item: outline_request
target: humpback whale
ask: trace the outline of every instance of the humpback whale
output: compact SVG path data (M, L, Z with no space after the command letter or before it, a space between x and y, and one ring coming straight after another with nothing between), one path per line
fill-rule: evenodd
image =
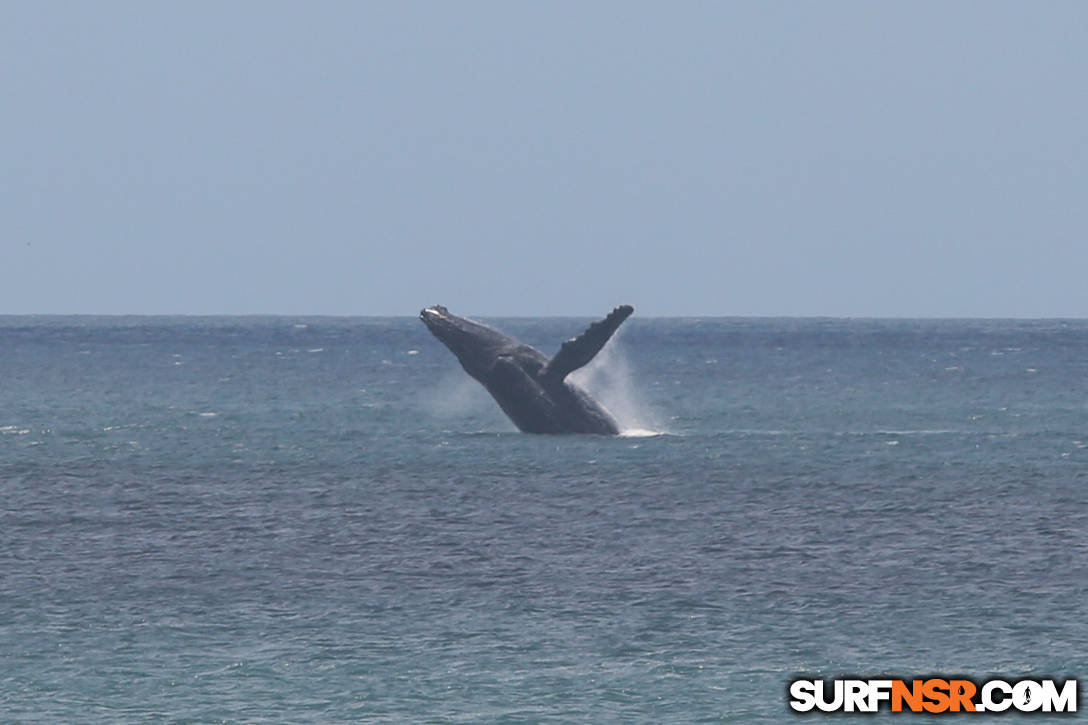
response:
M432 333L453 352L466 372L484 386L520 431L528 433L582 433L612 435L620 433L619 425L611 414L584 390L566 379L569 373L589 363L633 311L630 305L617 306L602 320L593 323L580 335L563 343L559 351L550 359L534 348L480 323L452 314L444 306L437 305L421 310L420 317Z

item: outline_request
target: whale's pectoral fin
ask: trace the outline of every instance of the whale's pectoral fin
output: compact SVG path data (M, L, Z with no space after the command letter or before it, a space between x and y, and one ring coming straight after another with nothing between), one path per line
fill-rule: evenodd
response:
M602 320L593 323L579 336L563 343L560 349L541 372L541 377L555 381L561 381L571 372L589 363L611 337L623 321L633 313L633 306L623 305L617 307Z

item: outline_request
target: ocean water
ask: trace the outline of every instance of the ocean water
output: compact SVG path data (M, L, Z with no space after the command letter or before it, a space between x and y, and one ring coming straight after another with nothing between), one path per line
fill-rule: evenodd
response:
M642 319L636 315L581 378L631 429L622 437L521 435L415 318L171 318L1 317L0 329L0 722L593 723L794 722L785 691L794 676L956 674L972 679L1088 675L1088 321L752 319ZM590 320L506 319L492 322L549 353ZM922 716L879 716L919 723Z

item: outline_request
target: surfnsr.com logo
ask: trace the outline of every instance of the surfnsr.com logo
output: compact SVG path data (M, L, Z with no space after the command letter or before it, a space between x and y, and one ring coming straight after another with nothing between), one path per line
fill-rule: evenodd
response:
M823 712L876 713L886 706L892 713L977 713L1015 711L1026 713L1075 713L1077 709L1077 679L1068 679L1062 682L1050 679L1034 680L1024 679L1012 682L995 679L979 683L965 679L930 678L925 680L881 679L837 679L826 682L819 679L795 679L789 685L789 705L795 712Z

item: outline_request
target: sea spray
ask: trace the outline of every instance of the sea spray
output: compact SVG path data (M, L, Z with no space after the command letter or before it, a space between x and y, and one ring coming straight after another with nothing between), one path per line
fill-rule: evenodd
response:
M661 418L638 394L635 382L621 338L622 330L596 356L588 365L572 373L568 379L588 391L604 405L616 418L623 436L634 437L659 435L665 432L660 422Z
M421 408L444 425L456 420L463 424L467 422L470 426L480 426L488 430L508 430L513 427L497 407L489 394L478 382L464 374L461 368L442 374L434 387L429 387L418 395Z

